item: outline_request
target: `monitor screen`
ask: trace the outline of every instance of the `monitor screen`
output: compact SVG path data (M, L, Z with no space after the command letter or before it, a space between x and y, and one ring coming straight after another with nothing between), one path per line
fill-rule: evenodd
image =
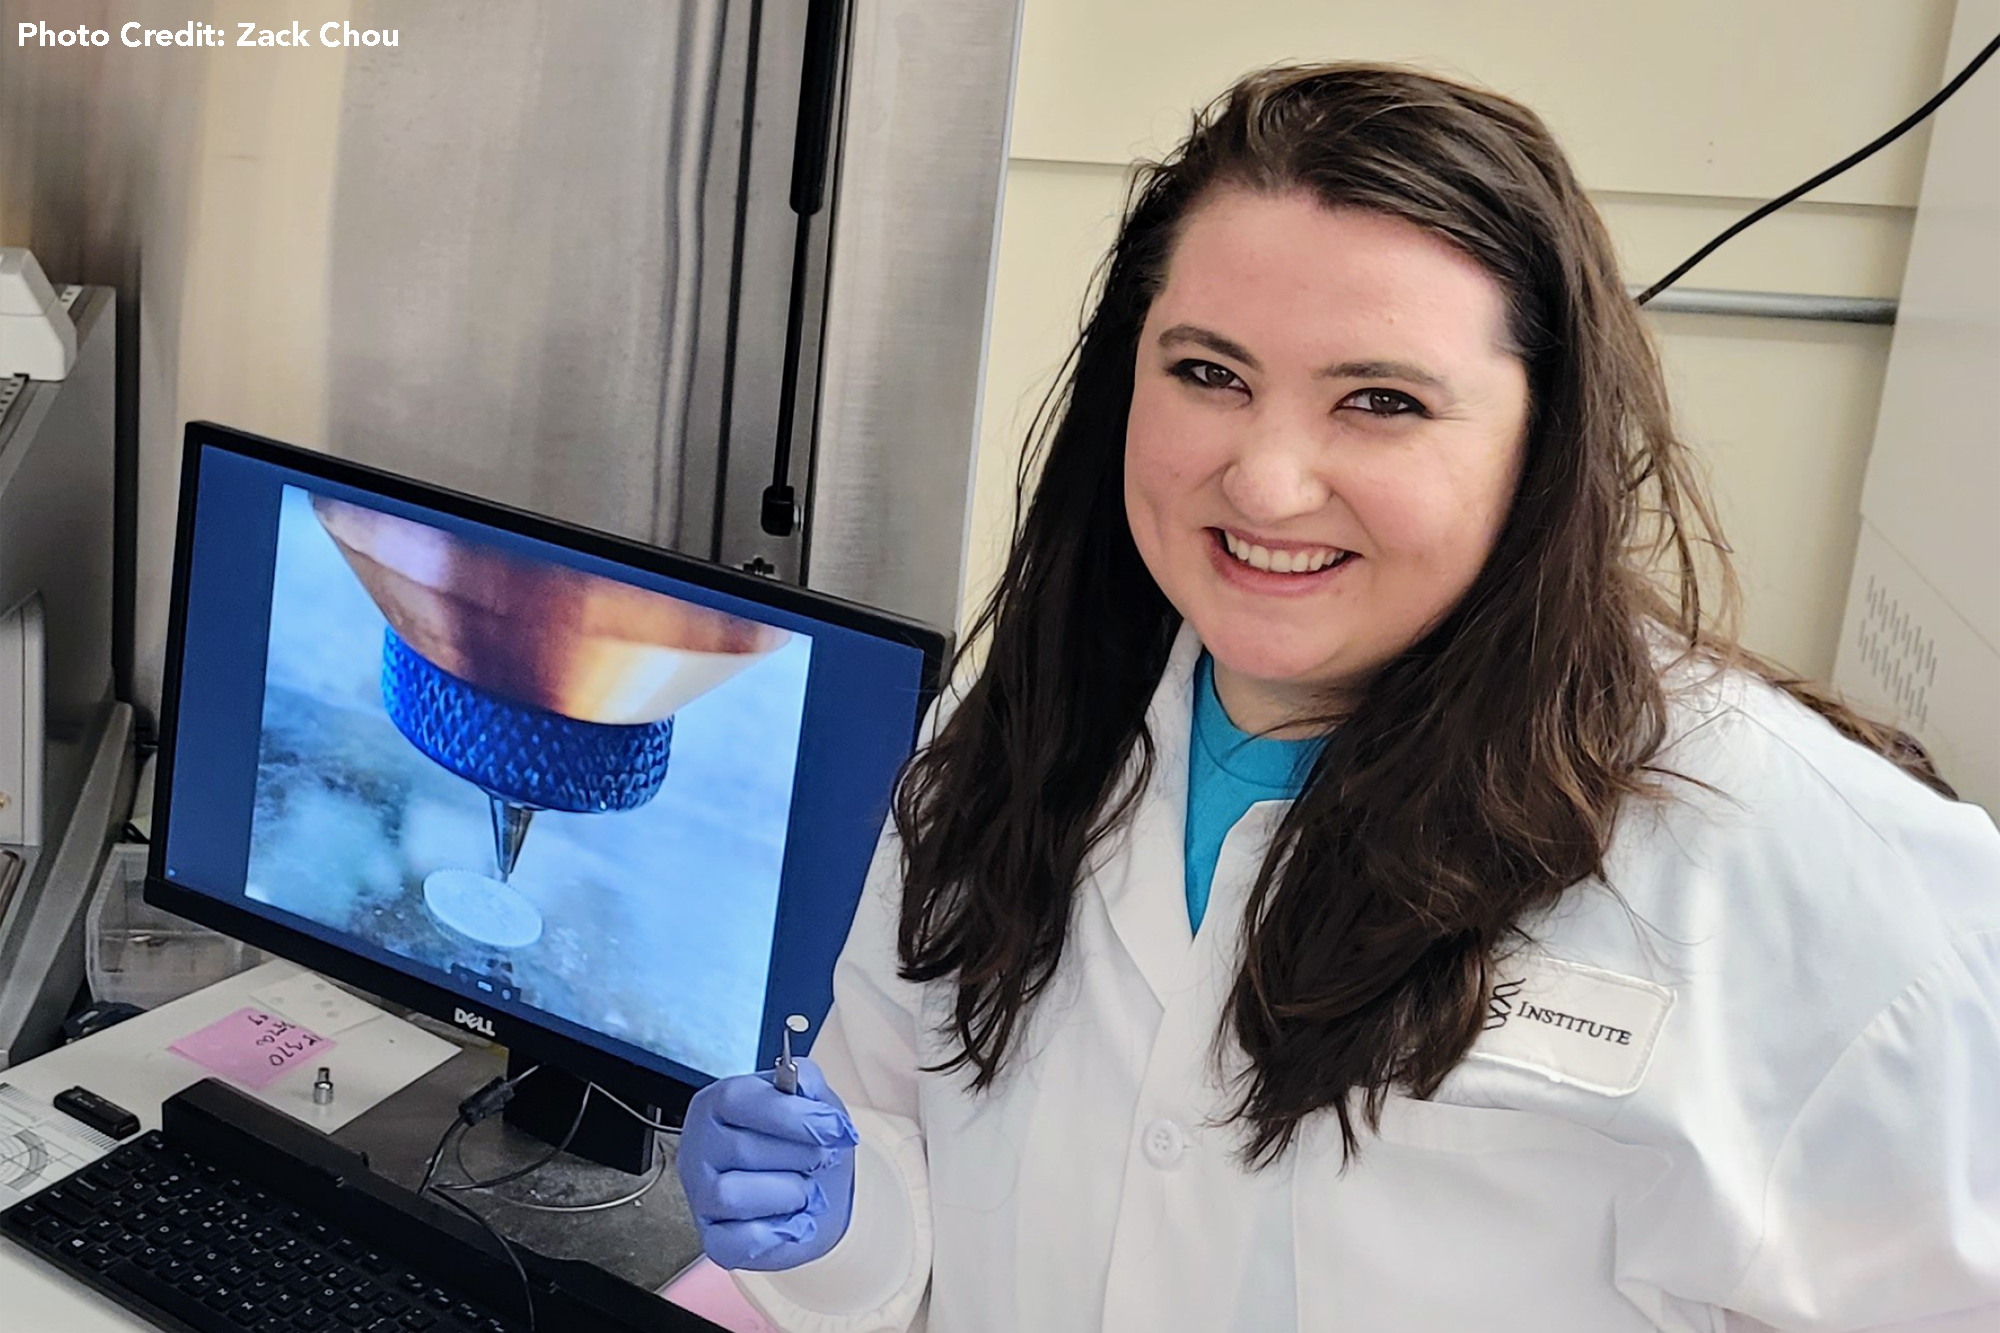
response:
M149 898L329 973L628 1087L605 1062L692 1086L769 1063L784 1015L803 1012L816 1027L895 777L934 689L944 639L908 622L734 571L572 528L200 424L189 429Z

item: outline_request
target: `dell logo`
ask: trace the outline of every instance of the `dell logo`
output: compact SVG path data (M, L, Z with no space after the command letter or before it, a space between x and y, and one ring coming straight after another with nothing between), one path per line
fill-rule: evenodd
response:
M454 1022L490 1039L495 1037L494 1027L490 1019L462 1008L454 1008Z

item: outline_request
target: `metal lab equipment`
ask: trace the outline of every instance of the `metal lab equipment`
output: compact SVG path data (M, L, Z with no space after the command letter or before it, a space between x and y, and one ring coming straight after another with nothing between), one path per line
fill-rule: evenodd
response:
M116 47L60 55L0 44L0 220L52 270L118 283L123 314L145 311L131 420L136 526L130 698L144 718L158 706L182 426L199 415L561 519L760 572L942 626L958 619L1020 0L351 0L354 27L399 29L398 48L294 51L278 81L265 61L179 61ZM764 526L778 473L800 510L783 534Z
M114 702L112 689L114 308L108 289L70 287L60 294L76 329L77 357L65 380L0 379L0 1067L52 1048L84 977L84 914L117 818L131 798L131 710Z
M1860 528L1834 675L1835 685L1916 735L1961 796L2000 819L2000 586L1992 577L2000 552L1993 507L2000 498L2000 434L1994 428L1990 388L2000 363L2000 125L2000 80L1991 67L1967 83L1934 124L1860 511ZM2000 27L2000 0L1960 0L1946 65L1960 68Z

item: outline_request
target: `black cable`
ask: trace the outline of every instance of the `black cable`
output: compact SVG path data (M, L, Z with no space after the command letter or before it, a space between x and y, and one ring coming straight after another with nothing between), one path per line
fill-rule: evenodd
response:
M680 1135L683 1127L652 1119L594 1082L586 1085L577 1114L560 1144L529 1165L490 1179L476 1179L464 1159L464 1135L459 1136L455 1160L465 1180L438 1184L435 1188L441 1191L462 1192L485 1191L522 1179L542 1169L568 1148L579 1130L590 1097L594 1094L602 1097L655 1131L672 1136ZM514 1199L505 1199L511 1205L531 1210L553 1212L580 1212L597 1211L628 1202L644 1195L665 1175L665 1164L664 1159L651 1180L634 1193L615 1200L573 1208L534 1204Z
M439 1199L480 1226L499 1246L502 1252L514 1269L522 1285L524 1301L524 1315L528 1333L536 1333L537 1326L532 1284L513 1246L479 1213L461 1201L447 1194L436 1192Z
M1728 228L1639 295L1635 302L1642 306L1676 281L1731 238L1759 220L1846 171L1898 138L1926 118L1951 96L2000 49L2000 36L1995 36L1956 76L1920 107L1896 126L1869 144L1791 190L1763 205Z
M428 1192L480 1226L495 1243L516 1273L522 1287L524 1317L529 1333L536 1333L536 1316L532 1283L513 1245L483 1216L447 1192L444 1186L434 1185L436 1174L454 1133L463 1133L476 1123L501 1109L519 1083L537 1071L538 1065L511 1079L495 1079L461 1103L459 1113L447 1127L430 1157L417 1192L420 1198ZM582 1118L581 1111L571 1129L573 1135Z
M447 1128L430 1157L425 1173L418 1187L417 1193L420 1197L429 1190L449 1141L452 1132L463 1127L465 1122L461 1119L454 1119Z
M580 1129L595 1084L586 1085L573 1121L560 1142L531 1164L490 1180L469 1180L464 1182L442 1183L435 1187L442 1191L462 1191L483 1190L518 1180L542 1169L567 1149Z
M604 1211L623 1206L644 1197L664 1178L669 1164L666 1154L660 1153L651 1177L644 1180L640 1187L621 1196L585 1204L542 1204L511 1195L496 1193L495 1197L500 1198L511 1207L532 1211L562 1214L575 1214ZM461 1135L454 1146L453 1157L462 1177L471 1184L450 1186L467 1189L478 1187L474 1174L465 1157L466 1136Z

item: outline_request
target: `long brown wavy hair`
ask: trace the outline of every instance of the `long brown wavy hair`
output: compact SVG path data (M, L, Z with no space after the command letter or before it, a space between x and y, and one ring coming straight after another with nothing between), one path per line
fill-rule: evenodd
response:
M893 807L906 869L898 948L904 977L956 987L946 1034L978 1091L1001 1075L1026 1015L1059 968L1084 859L1129 813L1157 758L1144 722L1179 620L1139 559L1123 508L1122 459L1139 334L1188 213L1219 188L1309 194L1328 207L1385 213L1443 238L1479 262L1506 294L1511 349L1527 368L1530 408L1524 470L1498 545L1459 604L1374 677L1336 727L1278 831L1247 903L1242 959L1218 1042L1233 1038L1249 1059L1234 1117L1246 1126L1245 1162L1260 1166L1284 1154L1308 1115L1332 1109L1347 1157L1359 1148L1351 1092L1374 1128L1391 1088L1429 1097L1480 1033L1495 961L1524 940L1518 922L1602 869L1615 814L1627 799L1658 793L1668 713L1656 641L1756 671L1949 795L1914 744L1735 645L1735 584L1711 507L1672 422L1657 357L1598 216L1541 119L1503 96L1405 69L1341 63L1254 72L1199 115L1178 151L1141 169L1066 376L1040 412L1020 475L1017 504L1040 465L1001 579L967 637L987 642L983 666L938 734L908 765Z

